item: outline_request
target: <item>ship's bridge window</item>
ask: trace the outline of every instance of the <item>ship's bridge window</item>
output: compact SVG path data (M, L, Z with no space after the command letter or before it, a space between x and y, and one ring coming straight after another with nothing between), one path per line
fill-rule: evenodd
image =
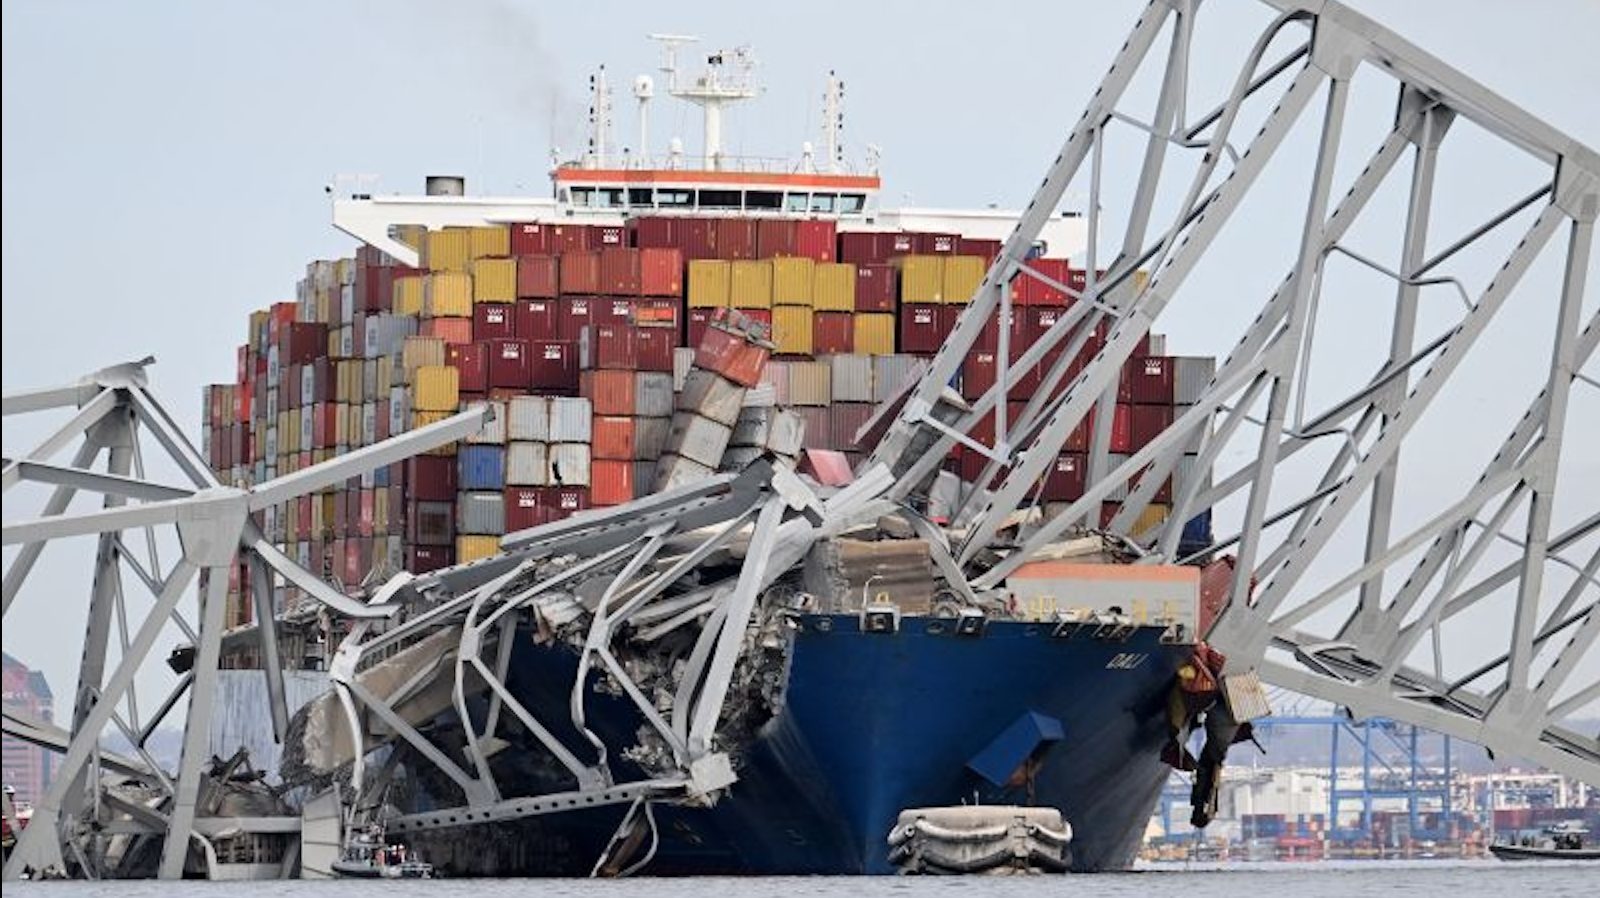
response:
M794 213L803 213L807 211L809 207L809 195L802 193L790 193L785 195L784 211Z
M624 190L620 188L600 188L595 191L596 202L594 204L604 208L611 208L623 206L624 201Z
M865 201L865 196L861 194L843 194L839 196L839 205L838 210L840 213L847 214L859 213L864 209Z
M628 202L630 206L641 207L649 207L653 205L653 190L649 188L630 188L628 191Z
M837 198L835 194L827 193L818 193L812 195L810 207L810 211L815 212L819 212L830 213L834 211L835 202Z
M774 191L748 191L746 195L746 209L764 209L777 210L782 207L782 195Z
M741 209L741 192L734 190L700 190L699 195L699 207L715 209Z
M656 204L660 207L689 207L693 205L693 195L690 190L658 189L655 193Z
M585 207L591 205L592 201L593 189L585 187L576 187L571 190L569 200L574 206Z

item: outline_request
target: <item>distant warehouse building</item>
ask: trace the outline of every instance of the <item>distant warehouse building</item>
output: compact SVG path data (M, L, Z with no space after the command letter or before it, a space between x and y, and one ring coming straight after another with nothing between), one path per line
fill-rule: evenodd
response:
M56 760L54 754L6 734L3 738L3 783L15 789L15 796L18 801L37 802L50 786ZM53 696L44 675L29 668L7 653L3 656L3 705L6 712L17 712L48 723L52 719Z

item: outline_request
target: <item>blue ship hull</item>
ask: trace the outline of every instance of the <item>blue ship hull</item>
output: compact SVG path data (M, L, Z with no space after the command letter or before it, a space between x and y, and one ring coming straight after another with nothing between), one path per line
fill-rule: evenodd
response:
M971 802L1059 807L1074 828L1073 867L1081 871L1121 869L1130 863L1169 771L1158 757L1166 732L1166 704L1177 667L1191 654L1189 646L1161 644L1159 627L1140 627L1127 641L1053 638L1048 625L994 621L981 636L956 636L949 620L907 618L895 634L863 633L854 615L810 615L799 618L780 705L737 755L738 781L712 809L657 807L660 847L647 872L658 874L889 874L885 837L903 808ZM496 825L493 834L473 832L422 842L431 861L456 875L492 871L502 875L586 875L619 822L624 809L610 808ZM1064 737L1037 749L1030 782L999 787L975 773L968 764L1027 712L1060 722ZM564 719L574 654L519 638L510 684L514 694L544 719ZM589 714L594 729L611 745L630 745L642 719L624 701L593 694ZM555 733L576 750L584 744L575 732Z

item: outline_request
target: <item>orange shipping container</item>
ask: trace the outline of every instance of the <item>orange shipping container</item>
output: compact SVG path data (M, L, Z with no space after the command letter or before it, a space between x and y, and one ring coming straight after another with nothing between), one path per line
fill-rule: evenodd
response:
M591 464L590 503L595 506L608 506L624 504L634 499L634 463L628 460L596 459Z
M468 344L472 342L472 318L431 318L422 321L420 330L422 336L440 338L445 344Z
M560 275L559 284L562 295L592 295L601 293L600 251L564 253L560 258Z
M593 459L620 460L627 461L633 459L635 439L635 419L630 417L607 415L597 415L592 422Z
M640 294L647 296L664 296L677 297L683 294L683 275L684 269L682 251L676 248L646 248L640 250Z
M580 379L580 395L590 399L594 415L609 415L626 416L634 413L636 372L629 370L597 370L583 372Z

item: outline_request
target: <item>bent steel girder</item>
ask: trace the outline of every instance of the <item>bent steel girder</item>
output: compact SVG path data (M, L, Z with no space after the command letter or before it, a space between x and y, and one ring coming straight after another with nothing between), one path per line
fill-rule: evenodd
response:
M1229 606L1209 637L1239 667L1257 667L1269 681L1370 714L1417 722L1600 784L1600 740L1569 723L1600 708L1600 487L1566 456L1600 438L1592 412L1600 318L1585 300L1600 193L1600 155L1376 23L1332 0L1264 0L1267 22L1214 109L1190 123L1190 60L1206 52L1195 31L1204 2L1156 0L1143 13L953 332L873 455L897 477L885 495L896 501L918 492L958 441L989 458L959 516L968 526L953 552L978 592L1000 588L1017 567L1075 527L1096 527L1103 501L1120 501L1108 528L1127 535L1180 462L1204 473L1176 486L1166 522L1136 535L1152 562L1198 560L1228 548L1238 555ZM1172 425L1123 460L1107 455L1107 418L1120 370L1170 308L1197 294L1189 275L1238 224L1267 167L1302 173L1310 188L1292 201L1298 241L1278 262L1288 270L1193 404L1179 408ZM1021 262L1071 184L1091 197L1085 283L1071 308L1025 353L999 340L996 384L969 407L950 412L942 394L991 316L1011 314L1007 287L1016 277L1042 277ZM1502 419L1465 419L1454 425L1509 434L1475 477L1414 505L1410 497L1437 482L1417 467L1419 435L1449 419L1448 388L1510 365L1542 374L1534 396ZM1473 139L1517 159L1516 179L1482 171L1470 189L1504 204L1440 248L1436 210L1450 189L1440 161ZM1013 512L1034 502L1046 468L1085 421L1095 422L1085 494L1037 528L1012 533ZM1393 312L1362 333L1327 327L1321 300L1347 268L1388 280ZM1107 131L1125 126L1140 132L1144 157L1128 187L1124 234L1102 236L1100 208L1115 205L1102 182ZM1311 387L1314 360L1377 357L1382 361L1354 388ZM1377 147L1358 145L1372 107L1350 102L1357 76L1394 96ZM1496 356L1485 336L1526 320L1553 321L1551 338ZM1396 216L1373 200L1387 185L1405 211L1378 254L1346 241L1372 239L1357 225ZM1218 508L1218 539L1180 558L1180 529L1199 512ZM1044 383L1015 415L1002 411L1013 386L1036 365ZM1146 108L1125 109L1127 87L1141 72L1158 87ZM1529 270L1559 253L1557 288L1532 288ZM1341 195L1335 189L1341 158L1370 152ZM1155 205L1162 177L1176 177L1176 207ZM1093 328L1103 328L1104 342L1073 365ZM1246 447L1248 459L1210 477L1211 468ZM992 446L971 436L994 413ZM1468 620L1496 620L1465 636L1456 629ZM1469 272L1493 271L1480 288L1468 289ZM1242 138L1249 101L1259 130ZM1309 143L1287 141L1291 132L1314 134Z
M163 839L158 872L163 879L182 877L192 837L208 828L200 803L230 572L241 562L251 567L260 610L271 612L269 593L274 575L306 588L310 597L338 612L372 619L391 616L396 606L364 606L330 587L266 544L250 518L253 512L480 430L488 410L479 406L436 425L355 451L249 490L222 486L147 387L146 360L97 371L75 384L5 396L5 416L77 406L77 412L30 453L5 459L3 484L9 515L25 503L12 489L26 481L53 488L36 517L4 521L0 541L19 548L5 574L6 622L49 541L95 535L97 541L72 721L46 741L63 755L59 771L3 869L5 878L17 878L26 867L68 869L90 878L121 875L107 835L122 831ZM173 624L195 650L191 666L142 720L135 681L168 664L153 654L160 635ZM157 764L145 746L157 726L185 700L184 734L176 767L169 771ZM108 774L139 781L161 797L159 805L122 820L128 804L104 790ZM160 483L145 476L145 443L153 443L189 482L182 486ZM281 675L275 663L265 672L276 731L281 737L285 721ZM99 743L114 730L129 740L140 763L110 756ZM155 531L169 527L176 532L181 557L162 567ZM79 492L103 496L99 510L70 512L68 507ZM276 628L258 628L264 658L277 659ZM135 608L133 584L141 584L153 600L146 608ZM201 581L194 610L183 610L191 582ZM76 442L79 446L68 465L51 460ZM145 554L135 552L131 531L144 531ZM30 729L8 719L6 729L21 734ZM92 470L103 454L106 470Z

